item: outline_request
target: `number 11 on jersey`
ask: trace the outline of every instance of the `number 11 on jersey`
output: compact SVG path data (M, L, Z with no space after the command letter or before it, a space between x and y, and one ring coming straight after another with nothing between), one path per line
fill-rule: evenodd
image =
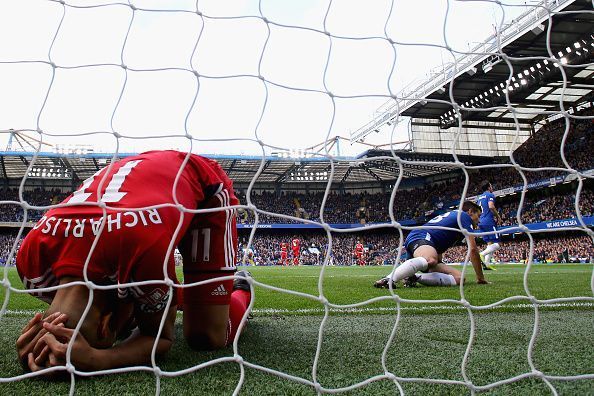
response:
M202 262L209 262L209 258L211 235L211 228L204 228L202 229L198 229L192 230L192 243L191 254L192 262L197 262L198 249L200 241L204 242L203 243L203 251Z

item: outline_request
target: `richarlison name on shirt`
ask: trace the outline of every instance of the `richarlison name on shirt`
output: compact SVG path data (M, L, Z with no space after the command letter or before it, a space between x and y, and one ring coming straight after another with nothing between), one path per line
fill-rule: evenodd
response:
M161 224L162 220L157 209L149 209L151 210L130 211L113 213L109 214L104 217L94 218L63 218L51 216L43 216L33 228L34 229L42 228L41 232L52 236L61 235L68 237L83 238L86 233L92 232L95 236L99 234L102 222L106 222L103 232L111 232L124 228L145 227L154 224Z

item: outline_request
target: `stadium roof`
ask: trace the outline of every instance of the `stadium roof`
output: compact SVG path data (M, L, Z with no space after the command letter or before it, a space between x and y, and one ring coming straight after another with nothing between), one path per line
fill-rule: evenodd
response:
M449 94L451 82L454 81L453 98L459 105L473 110L461 110L462 120L497 122L515 122L509 110L499 109L489 111L480 109L506 105L506 99L503 93L507 88L511 105L518 111L516 115L520 123L533 124L544 117L542 111L558 111L563 94L564 108L576 105L592 95L593 88L594 66L586 64L592 63L594 56L594 14L591 0L559 0L551 16L552 22L550 37L547 33L549 26L549 10L544 7L536 7L508 25L500 34L502 51L506 56L520 59L509 60L514 72L510 77L510 66L498 53L495 34L458 61L456 74L452 63L419 85L410 86L397 95L401 100L398 104L391 100L379 109L379 116L352 134L351 141L358 140L392 120L399 115L417 118L439 119L442 128L458 125ZM562 65L567 80L566 89L560 68L554 64L547 50L548 36L552 54Z
M262 165L262 171L257 180L258 184L303 183L326 183L331 171L331 162L326 158L285 158L273 157L204 155L219 162L223 168L235 183L248 184ZM32 179L57 180L71 180L75 183L79 183L110 163L114 155L108 153L62 154L47 152L40 152L27 176ZM398 163L389 151L381 150L369 150L356 157L334 157L334 183L380 183L394 181L398 176L400 171ZM457 169L451 156L440 154L423 154L406 151L397 151L398 158L403 162L403 178L422 177L452 171ZM7 179L23 179L34 156L33 152L13 152L0 152L0 177ZM460 156L459 159L466 164L473 165L489 163L492 159L484 157ZM118 158L124 158L133 155L133 153L119 153Z

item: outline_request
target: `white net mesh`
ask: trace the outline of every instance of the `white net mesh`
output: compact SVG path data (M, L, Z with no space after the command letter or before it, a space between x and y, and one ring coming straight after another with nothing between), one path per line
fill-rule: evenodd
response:
M269 132L284 129L294 121L298 128L308 129L327 140L342 124L347 100L392 99L385 111L398 111L423 98L433 87L444 85L452 76L437 76L427 85L412 85L400 92L399 67L407 62L409 47L445 49L452 58L454 74L466 71L476 58L498 55L510 68L505 90L506 105L493 108L478 108L453 101L454 84L450 84L451 119L460 118L462 112L506 110L515 121L514 141L505 148L509 163L489 166L469 166L458 158L463 127L452 128L445 151L453 156L448 164L463 171L466 179L460 196L467 197L470 180L469 169L515 169L524 184L517 214L518 230L528 235L530 252L524 275L524 295L512 296L488 305L472 305L465 297L464 282L460 286L460 299L427 300L402 298L392 289L390 295L344 306L328 300L324 291L325 270L331 256L324 257L316 294L302 293L252 281L260 287L320 302L325 310L319 327L316 351L309 379L243 360L235 339L232 355L177 371L164 371L157 364L154 347L151 366L113 369L94 373L81 371L69 363L65 369L71 374L70 394L76 393L77 375L112 374L143 370L155 374L156 392L160 394L161 378L186 375L223 362L239 363L242 372L234 393L239 393L245 380L244 368L256 369L310 387L320 394L353 391L379 380L392 380L403 394L402 383L415 382L463 386L471 392L489 390L530 377L541 379L555 395L557 391L552 381L594 379L594 373L569 376L545 374L533 363L533 352L539 329L540 308L562 303L594 302L593 296L538 300L529 285L535 232L560 232L556 230L533 231L522 223L522 210L530 172L558 171L577 180L575 207L578 224L563 231L581 231L594 239L594 233L585 223L580 212L580 196L584 180L593 176L572 167L565 157L565 144L571 120L594 118L567 113L563 104L567 68L585 68L593 64L568 64L549 48L548 56L535 56L530 60L550 62L562 72L560 110L549 111L565 118L566 126L559 152L564 166L526 167L516 162L512 153L524 135L519 123L524 111L515 107L508 95L515 82L514 57L503 50L501 44L521 28L520 21L510 22L511 29L504 29L505 13L521 5L486 1L440 2L444 18L434 22L443 26L435 37L396 37L394 25L411 16L399 11L400 2L387 2L377 5L328 1L303 7L285 4L286 9L267 13L269 2L263 1L250 8L239 2L231 12L221 12L215 3L178 4L101 2L92 5L71 1L11 2L12 14L4 13L4 26L13 26L8 20L17 20L25 31L30 27L22 21L33 20L37 27L32 35L3 33L16 43L1 55L0 64L21 93L12 97L10 109L31 108L23 97L36 96L34 123L31 114L6 115L12 128L35 136L36 151L28 166L31 172L45 142L96 141L113 149L115 160L124 141L130 147L169 142L168 146L191 150L198 142L202 152L222 147L222 143L251 144L262 152L261 166L248 187L244 209L253 212L257 226L261 214L308 224L307 220L268 211L253 204L250 194L264 168L264 155L274 150L289 150L282 145L288 134ZM392 344L398 334L402 304L454 304L467 311L470 331L461 365L462 380L398 377L385 363ZM382 354L383 373L341 388L327 388L318 378L321 351L330 312L364 308L380 301L393 301L398 316ZM466 369L475 338L477 314L515 301L533 307L534 325L526 353L530 371L485 385L476 386ZM457 7L478 7L478 2L497 7L501 13L495 23L496 40L491 46L465 50L453 47L445 33L448 23L465 24L451 11ZM407 166L420 164L416 161L403 160L393 150L391 155L379 158L395 162L400 171L394 186L386 219L400 238L398 257L403 250L403 231L413 228L402 226L394 214L394 201ZM553 16L563 15L564 1L545 1L527 7L536 17L548 20L549 32ZM332 186L329 181L318 212L331 251L334 233L355 232L364 228L347 230L333 228L324 219L327 198ZM6 292L0 316L4 317L13 293L31 293L17 288L8 280L8 266L14 261L16 242L4 271L2 285ZM31 206L22 196L26 179L22 179L19 202L5 201L0 204L19 204L26 213L18 236L23 233L29 209L45 210L53 206ZM317 12L313 24L293 24L292 14L299 12ZM330 167L329 180L333 180L336 159L327 148L310 154L328 159ZM19 381L65 367L56 367L39 372L0 378L0 382ZM94 285L86 276L83 284L91 290L130 287L153 282L105 286ZM242 119L241 131L249 131L252 136L235 135L235 119ZM385 229L386 224L370 224L364 230ZM307 112L312 106L321 109L310 119ZM257 235L257 227L252 228L248 247ZM46 87L43 97L33 94L40 87ZM394 124L390 142L398 141ZM164 281L171 291L176 285L169 279ZM134 103L145 94L152 99ZM366 52L369 47L379 49L375 54ZM203 213L179 207L185 213ZM425 160L424 165L444 165ZM468 270L468 254L462 272ZM167 103L175 96L175 107ZM374 23L360 23L361 17ZM300 73L293 67L298 61ZM594 277L590 285L594 294ZM216 62L205 61L216 56Z

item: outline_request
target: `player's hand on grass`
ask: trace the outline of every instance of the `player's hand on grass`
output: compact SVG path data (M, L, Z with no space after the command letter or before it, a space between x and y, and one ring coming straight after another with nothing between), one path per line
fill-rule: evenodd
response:
M490 282L485 279L478 279L477 282L477 284L490 284Z
M66 364L66 357L68 346L74 335L74 330L59 324L47 323L43 323L44 328L48 332L40 339L45 345L39 356L33 360L33 367L30 367L32 371L45 361L47 362L47 367L62 366ZM95 362L93 358L95 349L91 347L84 337L79 332L73 342L71 350L71 363L79 369L93 371Z
M29 355L33 353L35 348L39 341L48 332L43 326L44 323L50 323L54 325L64 324L67 320L67 315L59 312L56 312L49 315L44 319L42 313L37 313L22 330L20 335L16 342L17 352L19 360L24 369L28 368Z

